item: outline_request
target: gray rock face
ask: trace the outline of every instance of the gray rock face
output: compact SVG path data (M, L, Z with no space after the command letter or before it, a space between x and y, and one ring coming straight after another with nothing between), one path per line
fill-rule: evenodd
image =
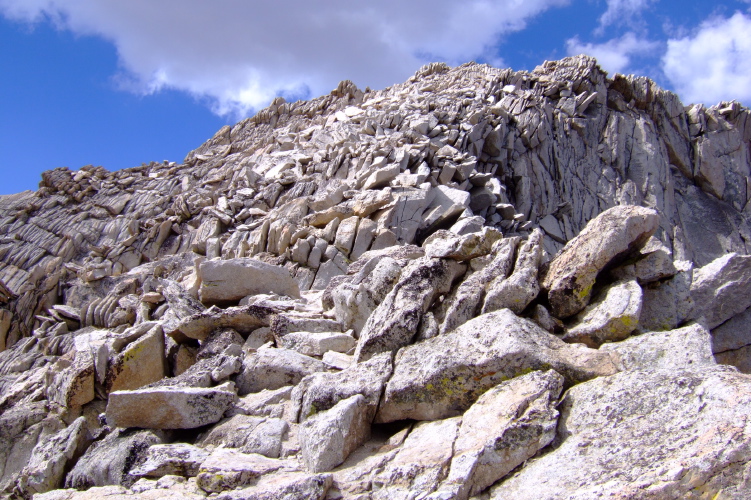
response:
M605 342L619 341L627 338L637 328L642 308L642 290L636 280L631 280L616 283L601 292L601 296L583 310L575 319L575 323L569 327L562 338L567 342L575 342L582 343L590 347L597 348Z
M370 419L367 400L362 395L358 394L340 401L330 409L319 413L305 420L300 429L300 437L303 461L311 472L324 472L329 471L344 462L351 452L367 440L370 436Z
M553 314L560 318L566 318L582 310L589 302L596 277L599 272L616 259L625 257L645 243L658 227L660 217L654 210L633 206L621 206L607 210L591 221L581 233L567 244L559 255L552 261L542 282L542 286L547 292Z
M522 375L528 371L552 368L562 375L569 384L616 373L617 356L580 346L570 345L506 309L480 316L466 323L453 332L404 348L397 354L394 364L394 372L388 383L376 418L377 422L388 422L410 418L421 420L433 420L460 414L471 406L482 393L504 380Z
M290 427L285 421L278 418L270 418L240 415L236 415L213 427L196 442L200 447L215 446L222 446L228 448L235 448L244 453L253 453L263 455L270 458L279 458L282 447L282 442L286 437Z
M66 488L84 489L94 486L117 485L130 486L136 481L136 477L129 474L131 470L144 462L147 458L147 451L150 446L163 443L163 437L153 431L116 429L100 441L96 441L77 462L73 469L67 476L65 482Z
M237 396L235 392L225 387L207 388L169 386L165 387L146 388L130 391L116 391L110 394L107 407L107 422L114 427L132 427L156 429L190 429L217 422L225 411ZM150 408L149 412L143 409Z
M455 490L457 498L465 499L484 490L551 442L555 436L558 413L555 408L563 385L563 378L553 370L545 372L533 372L499 384L482 395L474 405L464 414L457 438L454 444L454 451L446 486Z
M423 258L416 261L403 271L399 281L371 315L362 330L354 356L356 362L365 361L376 354L395 351L401 347L410 343L416 332L423 315L438 295L449 291L453 281L464 271L463 267L452 260Z
M204 261L199 267L199 276L201 280L200 296L203 303L219 303L236 302L245 296L263 293L275 293L292 297L299 297L299 290L296 282L284 269L250 258Z
M490 498L549 499L606 496L645 498L685 498L696 494L697 484L711 495L722 494L741 498L749 488L744 473L751 460L746 419L751 387L746 376L726 369L703 367L690 370L629 371L583 383L570 389L563 401L558 432L560 446L528 464L518 473L492 488ZM619 425L612 425L616 417Z
M149 447L145 455L145 460L136 467L132 468L129 473L132 477L160 477L168 475L176 475L192 477L197 476L201 463L209 456L208 452L199 447L181 443L172 444L156 444Z
M239 395L259 392L266 389L271 390L278 389L285 386L297 384L306 376L316 372L326 371L327 367L324 363L316 359L288 349L261 349L243 359L242 370L235 380Z
M703 316L708 328L712 329L734 316L746 310L751 304L751 256L745 256L734 254L729 254L719 258L699 269L694 270L691 288L691 297L694 307L691 317L697 319Z

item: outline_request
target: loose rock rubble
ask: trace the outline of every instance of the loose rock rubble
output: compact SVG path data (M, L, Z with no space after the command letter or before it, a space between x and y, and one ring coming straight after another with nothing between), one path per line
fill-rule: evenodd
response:
M751 112L736 102L687 106L646 78L605 74L591 58L581 56L546 62L528 73L474 65L426 65L406 82L380 91L360 90L346 80L327 96L292 104L279 97L253 117L223 128L179 163L152 163L115 172L92 166L44 172L38 191L0 197L0 493L4 498L52 500L115 499L432 499L747 498L751 489L751 326L751 220L748 214L751 159Z

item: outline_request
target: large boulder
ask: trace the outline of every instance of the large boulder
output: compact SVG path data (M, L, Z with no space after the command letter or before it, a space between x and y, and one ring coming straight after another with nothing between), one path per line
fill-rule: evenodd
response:
M454 492L454 497L463 500L484 490L553 441L556 433L558 414L556 408L563 385L563 378L553 370L545 372L538 371L501 383L482 395L478 400L462 417L462 422L454 448L450 471L443 489Z
M327 366L319 360L290 349L278 348L264 348L244 358L241 371L235 379L240 396L261 391L266 389L274 390L285 386L296 385L305 377L313 373L327 371Z
M675 498L746 498L750 486L748 472L751 466L751 428L748 422L748 409L751 404L751 379L728 368L703 366L698 369L680 370L629 371L579 384L568 391L559 410L558 446L526 464L523 469L491 489L490 499L547 500L559 499L612 498L670 499Z
M734 316L746 310L751 304L751 255L739 255L735 253L731 253L718 258L705 266L694 271L691 287L691 298L695 307L690 317L694 319L703 318L708 328L713 329Z
M626 339L638 326L642 305L642 289L635 279L625 281L617 282L601 292L599 297L576 316L575 323L570 326L563 337L563 341L582 343L595 349L606 342L616 342Z
M388 422L410 418L418 420L433 420L461 414L471 406L481 394L501 382L535 370L553 369L565 377L568 386L600 376L611 375L617 372L617 355L599 351L575 344L568 344L528 320L520 318L507 309L477 317L450 333L403 348L396 356L393 375L388 383L376 418L377 422Z
M251 258L237 258L225 260L206 260L199 265L198 272L201 281L200 296L203 303L227 303L236 302L249 295L274 293L297 298L300 297L300 291L296 282L285 268L273 265Z
M578 236L570 240L549 266L541 284L543 289L547 292L553 315L560 318L565 318L573 315L582 310L589 302L596 277L600 271L637 250L649 239L658 227L660 218L655 210L637 206L615 206L602 213L588 223Z
M370 424L371 416L368 407L368 403L364 396L358 394L341 401L328 410L321 412L306 420L300 427L300 441L303 461L311 472L327 472L339 465L358 447L370 437Z
M354 355L356 362L365 361L374 355L384 352L393 352L410 343L424 314L438 296L449 291L454 280L464 272L464 266L451 259L433 259L425 257L412 262L402 273L398 282L371 315L362 329Z
M227 386L208 388L173 386L150 387L129 391L117 391L110 393L106 413L107 422L114 427L133 427L155 429L187 429L199 427L219 421L225 411L236 399L236 393ZM146 407L150 411L143 411Z

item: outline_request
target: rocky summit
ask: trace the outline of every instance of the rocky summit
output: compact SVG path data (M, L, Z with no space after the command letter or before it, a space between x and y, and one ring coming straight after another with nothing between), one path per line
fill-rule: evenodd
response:
M406 82L380 91L361 90L346 80L327 96L290 104L279 98L252 118L222 129L178 164L163 162L112 172L100 167L44 171L38 190L0 197L0 485L3 498L49 500L120 499L483 499L751 499L751 291L751 112L736 102L687 106L646 78L605 74L593 59L579 55L520 72L471 63L453 69L441 63L425 66Z

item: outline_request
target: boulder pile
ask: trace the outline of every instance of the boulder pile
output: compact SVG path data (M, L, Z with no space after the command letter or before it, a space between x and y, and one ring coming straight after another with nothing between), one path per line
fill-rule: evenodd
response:
M530 72L514 72L471 63L452 69L440 63L423 67L408 82L379 91L361 90L345 80L328 96L291 104L280 98L253 117L225 128L178 163L152 163L114 173L99 167L45 171L38 191L0 197L0 493L7 498L47 500L122 499L438 499L745 498L751 493L751 163L751 112L735 102L684 107L676 96L644 78L605 74L590 57L582 56L547 62Z

